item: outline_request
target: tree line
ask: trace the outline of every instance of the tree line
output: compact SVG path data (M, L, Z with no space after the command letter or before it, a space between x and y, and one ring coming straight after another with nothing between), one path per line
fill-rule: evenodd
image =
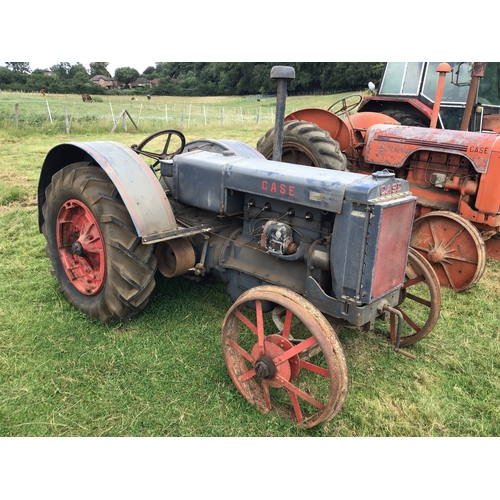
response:
M31 92L39 92L41 88L46 88L49 93L86 93L93 94L124 93L184 96L216 96L239 95L272 94L276 92L276 82L270 79L271 68L276 65L292 66L295 70L296 76L288 85L289 94L331 93L365 90L369 81L379 82L385 63L377 62L291 62L269 63L247 62L159 62L154 66L149 66L141 74L137 69L129 67L117 68L112 76L107 69L109 62L92 62L87 69L82 63L71 64L65 61L55 64L48 69L32 68L28 62L6 62L4 67L0 66L0 89L7 90ZM92 77L99 75L113 77L126 88L109 90L90 81ZM149 80L158 79L159 83L150 88L129 87L141 76Z

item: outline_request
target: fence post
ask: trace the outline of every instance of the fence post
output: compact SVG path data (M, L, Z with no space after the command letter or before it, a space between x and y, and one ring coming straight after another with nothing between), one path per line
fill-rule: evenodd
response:
M46 100L47 107L50 121L51 125L53 123L52 119L49 105L48 100Z
M14 120L16 130L18 127L19 129L19 105L17 102L15 105L15 115Z
M142 102L140 106L139 115L137 121L138 125L140 122L140 120L143 107L143 106Z
M65 113L65 117L66 133L68 136L70 133L70 124L68 114L68 110L66 105L64 108Z

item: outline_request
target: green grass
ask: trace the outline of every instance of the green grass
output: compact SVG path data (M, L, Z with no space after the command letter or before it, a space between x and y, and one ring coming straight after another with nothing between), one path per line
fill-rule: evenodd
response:
M244 400L231 381L222 356L221 324L231 302L221 283L211 282L200 285L181 278L158 278L156 289L146 310L133 320L110 326L91 320L68 305L59 291L45 252L45 242L37 227L36 190L41 165L50 148L63 141L116 140L129 145L142 139L149 131L108 132L83 131L68 136L61 132L40 133L35 129L1 129L2 154L0 162L0 436L464 436L498 436L500 431L500 315L498 311L500 262L488 261L487 271L481 282L469 291L459 295L444 289L441 315L435 330L419 343L406 349L416 356L415 360L397 354L382 336L346 329L338 332L348 363L350 386L345 405L334 420L310 430L302 430L276 415L260 413ZM222 127L218 124L183 128L188 140L204 137L237 139L254 145L270 124ZM302 99L300 106L327 106L336 98L329 97Z
M84 103L79 95L48 95L44 97L38 94L28 94L16 92L0 92L0 127L22 131L35 129L42 134L66 134L66 115L70 123L70 134L109 133L117 120L116 130L134 132L136 124L143 134L148 131L152 132L164 128L179 128L196 131L197 128L231 129L253 127L262 127L266 130L273 126L276 109L276 98L265 98L259 101L238 96L230 97L187 97L177 98L165 96L153 96L151 102L141 95L133 101L129 97L115 96L95 96L93 103ZM287 101L286 113L306 107L317 107L328 108L338 97L346 94L309 97L290 97ZM127 117L124 124L122 119L118 120L123 110L127 111L134 123ZM17 106L17 129L16 124L16 104Z

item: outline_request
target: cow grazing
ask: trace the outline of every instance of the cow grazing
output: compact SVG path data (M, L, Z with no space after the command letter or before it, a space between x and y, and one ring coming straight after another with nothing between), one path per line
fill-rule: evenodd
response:
M41 88L40 92L42 96L44 96L48 93L48 89L46 88Z
M82 98L83 102L90 102L92 103L93 101L90 95L88 94L82 94Z

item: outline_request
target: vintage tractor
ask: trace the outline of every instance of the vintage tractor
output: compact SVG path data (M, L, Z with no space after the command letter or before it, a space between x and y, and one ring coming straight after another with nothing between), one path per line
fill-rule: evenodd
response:
M457 62L449 63L450 70L444 82L436 127L441 128L459 130L500 132L500 63L496 62L481 63ZM438 66L442 63L432 62L388 62L385 67L380 86L375 95L350 97L349 103L359 102L358 112L378 112L394 118L403 125L429 127L431 122L438 82Z
M409 355L400 348L422 340L435 326L441 308L441 289L431 266L416 251L408 251L416 199L409 191L409 183L384 170L367 175L265 160L255 149L237 141L203 139L186 143L182 132L166 129L131 147L108 141L63 143L53 147L46 156L41 173L38 192L40 230L46 238L46 251L62 292L73 307L105 322L131 318L145 308L154 289L156 270L169 280L181 276L198 281L209 273L223 281L234 303L226 315L222 326L222 347L229 374L242 395L264 413L274 409L307 428L331 419L342 407L349 387L346 361L336 333L343 326L366 330L385 329L397 351ZM276 69L278 81L283 81L280 67ZM151 158L149 167L142 157Z
M404 118L393 113L366 111L350 114L351 110L359 104L360 100L350 101L350 96L333 104L329 110L310 108L296 111L286 116L282 142L282 159L286 162L368 174L389 169L409 182L410 190L418 200L411 240L411 246L431 263L442 285L459 292L467 290L479 281L484 271L487 257L500 259L500 135L493 130L478 132L437 129L441 99L450 67L446 63L437 66L439 83L428 127L420 126L403 126L393 117ZM272 128L258 141L257 148L265 157L272 158L274 132ZM491 128L495 128L497 114L488 122Z

